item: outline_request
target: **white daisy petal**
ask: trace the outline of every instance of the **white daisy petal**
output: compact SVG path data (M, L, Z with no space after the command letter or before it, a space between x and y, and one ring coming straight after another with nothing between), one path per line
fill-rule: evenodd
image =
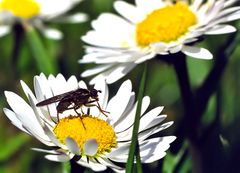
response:
M98 73L102 72L113 66L112 64L108 64L106 65L105 63L104 65L100 65L94 68L90 69L89 69L85 71L81 74L82 77L86 77L97 74Z
M129 145L125 145L121 147L117 147L119 148L113 150L111 153L107 154L107 157L111 159L113 157L118 156L124 154L122 155L127 154L128 154L129 148L130 145L128 144Z
M113 123L117 121L124 111L129 101L131 92L132 92L132 85L130 81L131 80L127 80L121 85L117 93L109 102L106 109L110 112L109 119L112 119Z
M59 31L55 29L51 28L44 28L42 31L43 35L48 38L51 39L55 40L59 40L63 38L63 34Z
M54 22L65 23L80 23L84 22L88 20L88 16L86 14L82 13L77 13L70 15L66 16L62 16L59 18L53 19Z
M66 162L70 160L71 158L67 155L63 154L59 155L61 154L55 155L49 155L51 154L47 155L46 154L45 158L51 161L60 162Z
M99 101L99 106L100 104L101 108L106 109L108 99L109 95L109 92L108 87L105 80L104 79L95 84L94 88L101 91L101 93L99 93L99 98L100 96Z
M49 150L38 148L32 148L30 149L34 151L41 152L51 154L58 154L60 153L54 150Z
M168 128L169 127L174 123L170 121L170 122L165 123L160 125L158 125L153 128L148 129L143 131L139 134L139 140L143 141L144 140L153 134L155 134L163 130Z
M82 158L84 159L79 160L77 163L85 167L87 167L91 169L92 169L92 170L97 172L106 170L106 166L104 165L102 165L93 160L94 161L88 162L87 159Z
M153 109L144 115L143 116L141 119L141 122L139 126L139 131L141 131L146 128L149 124L151 122L160 114L163 109L163 107L157 107Z
M6 35L10 32L10 27L6 25L2 25L1 27L0 25L0 37L2 37Z
M22 122L18 119L16 114L12 111L6 108L3 109L3 110L6 115L8 118L12 123L14 125L21 130L30 135L31 135L23 126Z
M214 58L213 57L213 56L207 49L194 47L190 46L183 46L182 51L185 54L191 57L201 59L206 59L206 60Z
M133 125L135 117L137 106L137 102L128 114L127 116L123 114L125 117L124 119L120 121L115 124L114 124L116 132L126 131L121 135L125 135L126 132L129 135L131 135L131 129L128 129L129 127ZM147 96L145 96L142 101L141 111L141 115L144 114L144 113L148 107L150 103L150 98ZM130 130L130 134L129 132ZM119 123L120 122L122 123ZM126 125L127 124L129 125ZM129 130L126 130L127 129Z
M20 97L14 93L6 91L5 90L5 95L7 99L8 103L14 112L17 112L17 115L20 121L22 122L23 126L29 130L31 130L30 132L35 135L40 136L44 139L47 140L48 140L43 130L35 116L33 111L29 105Z
M70 152L71 152L76 155L80 155L80 150L78 146L78 145L73 138L67 137L66 140L66 144Z
M138 64L132 63L127 63L126 65L124 64L120 64L114 68L112 68L102 73L100 74L102 75L98 75L90 81L90 84L94 84L97 83L98 80L102 78L105 78L106 82L109 84L113 83L124 76Z
M132 22L132 23L136 23L140 21L144 16L136 7L126 2L122 1L117 1L114 3L114 7L119 14L120 14L128 20Z
M109 167L111 167L111 169L115 169L119 171L124 171L124 169L114 164L114 163L107 159L103 158L102 159L101 157L97 159L100 163L105 165Z
M236 28L230 25L217 25L217 26L211 29L204 34L206 34L210 35L223 34L231 33L236 31Z
M78 89L78 82L76 77L75 76L71 76L67 81L67 87L69 91Z
M97 153L98 145L97 141L96 140L92 138L92 139L87 140L84 144L84 153L89 156L93 156Z

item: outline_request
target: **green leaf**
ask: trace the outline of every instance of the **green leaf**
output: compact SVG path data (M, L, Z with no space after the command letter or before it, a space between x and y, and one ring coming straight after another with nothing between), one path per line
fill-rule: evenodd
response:
M25 134L19 134L15 136L10 138L6 138L10 140L7 140L4 144L3 142L0 148L0 161L2 161L7 160L19 150L20 150L20 148L28 142L30 138Z
M141 80L138 96L138 101L136 113L135 118L132 135L132 141L130 146L129 155L127 162L126 169L126 173L131 173L133 172L134 160L134 156L137 155L137 166L138 172L142 172L141 167L139 151L139 149L137 149L138 145L138 134L140 119L141 113L142 99L144 94L147 72L147 63L145 63L144 69Z
M26 35L29 46L32 52L33 57L34 57L37 64L37 67L39 71L44 73L47 75L52 74L56 74L57 70L56 63L53 62L53 59L51 59L39 36L35 29L33 27L29 26L24 26L24 27L26 31Z

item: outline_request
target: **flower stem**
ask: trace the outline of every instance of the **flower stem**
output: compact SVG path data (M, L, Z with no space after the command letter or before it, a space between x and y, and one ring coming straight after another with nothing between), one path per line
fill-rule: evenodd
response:
M70 162L65 162L63 163L62 164L62 173L70 173L71 169L71 167Z
M18 76L17 69L17 64L20 52L21 45L23 40L23 32L24 34L22 26L19 24L15 24L13 27L14 40L13 41L13 46L11 63L12 67L12 71L14 79L17 79L17 74Z
M140 84L140 86L137 99L138 99L137 108L135 118L132 135L132 141L130 146L129 155L126 166L126 173L132 173L133 171L134 162L134 158L136 155L137 166L138 172L142 172L141 162L140 153L138 145L138 133L140 121L141 112L142 100L144 93L146 81L147 71L147 63L145 63L143 72Z

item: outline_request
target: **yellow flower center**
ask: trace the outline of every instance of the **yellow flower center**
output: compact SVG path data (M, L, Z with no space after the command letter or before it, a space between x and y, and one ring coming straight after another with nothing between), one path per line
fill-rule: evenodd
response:
M150 43L159 42L168 42L175 41L185 34L189 29L189 27L190 27L197 23L197 19L195 15L189 8L187 4L182 2L176 2L178 3L172 5L168 5L165 7L154 11L150 14L141 22L137 25L136 32L136 37L137 43L141 46L146 46L150 44Z
M2 0L2 2L0 4L0 10L5 10L10 12L15 16L23 18L30 18L39 14L40 10L40 5L34 0Z
M81 155L84 155L84 143L90 139L95 139L98 145L98 148L97 153L94 157L105 152L110 152L112 148L116 147L116 138L115 133L112 127L107 122L95 117L93 117L90 115L82 115L81 117L79 116L71 116L60 119L60 120L53 130L56 136L61 143L65 144L65 141L67 137L69 137L75 140L75 141L78 145L81 151Z

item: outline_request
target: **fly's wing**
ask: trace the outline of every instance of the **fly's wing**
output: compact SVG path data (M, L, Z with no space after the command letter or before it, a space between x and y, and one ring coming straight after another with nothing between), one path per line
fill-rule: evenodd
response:
M36 106L42 106L57 102L63 99L63 98L68 96L74 93L75 92L77 91L71 91L69 92L68 92L58 95L52 97L42 101L36 104Z

